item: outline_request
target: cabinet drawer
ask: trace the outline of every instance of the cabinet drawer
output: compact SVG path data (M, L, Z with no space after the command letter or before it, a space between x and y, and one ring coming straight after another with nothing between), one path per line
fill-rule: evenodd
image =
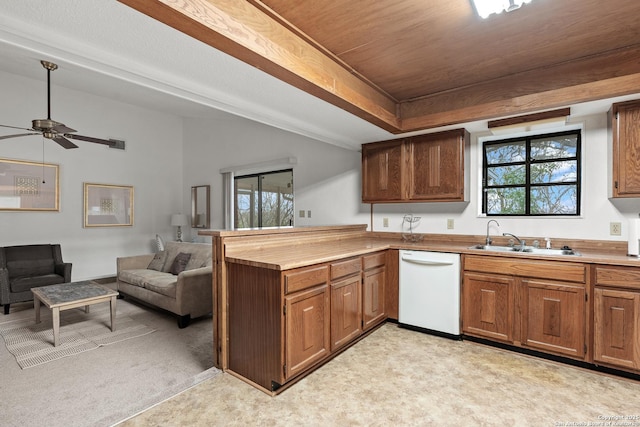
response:
M599 266L595 266L595 285L632 289L636 290L640 290L640 268L630 267L621 267Z
M317 285L327 283L327 268L326 264L321 266L308 268L307 267L288 271L284 273L285 294L287 294L308 288Z
M333 280L355 274L360 273L361 269L361 262L360 258L353 258L342 261L335 262L330 264L330 274L331 280Z
M363 270L368 270L376 267L381 266L386 264L386 251L380 252L368 255L362 256L362 262Z
M516 258L466 255L464 259L464 270L489 273L504 274L525 277L557 280L580 283L586 283L586 276L587 268L585 264L570 262L562 262L544 261Z

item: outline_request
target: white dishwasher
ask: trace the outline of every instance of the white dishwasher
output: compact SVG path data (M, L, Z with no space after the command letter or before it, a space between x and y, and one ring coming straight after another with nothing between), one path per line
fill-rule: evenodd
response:
M460 338L460 254L407 250L399 250L399 258L399 324L427 332L458 339Z

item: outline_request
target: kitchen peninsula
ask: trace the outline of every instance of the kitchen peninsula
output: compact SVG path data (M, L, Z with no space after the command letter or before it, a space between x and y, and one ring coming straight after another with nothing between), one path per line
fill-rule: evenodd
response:
M626 243L621 242L554 239L554 245L568 245L582 253L581 257L510 253L488 253L471 248L485 239L480 235L428 235L419 243L403 242L400 233L368 233L366 225L339 225L318 227L244 230L202 230L199 234L213 237L214 337L215 365L272 395L281 391L359 340L387 319L398 319L398 249L409 249L459 253L463 255L463 271L468 268L473 278L491 276L491 272L477 272L478 259L492 260L509 280L510 306L503 308L509 316L507 340L484 333L481 328L467 328L464 309L461 321L466 335L640 374L640 361L616 362L607 350L614 330L607 332L607 311L594 305L594 300L620 293L620 276L634 278L636 284L625 291L640 302L640 260L626 257ZM564 334L576 334L575 329L567 328L554 315L565 310L562 297L554 304L534 304L547 290L535 291L526 299L525 285L537 286L542 279L552 292L582 289L583 300L571 299L567 307L581 306L578 314L569 320L578 326L580 354L571 353L564 344ZM537 317L513 319L514 310L522 310L528 301L542 311L534 313ZM633 342L626 341L632 360L639 338L636 330ZM542 343L539 336L527 335L526 324L532 333L552 336L550 343ZM481 293L486 282L476 281L469 288ZM554 269L568 278L547 276ZM547 272L544 278L536 278L537 271ZM564 346L554 345L556 337Z

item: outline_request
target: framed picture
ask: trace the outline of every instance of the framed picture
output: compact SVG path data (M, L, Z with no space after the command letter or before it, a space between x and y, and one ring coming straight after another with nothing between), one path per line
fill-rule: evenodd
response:
M7 159L0 159L0 210L5 211L59 211L59 165Z
M122 186L103 184L84 183L84 227L132 226L134 218L134 191L133 186Z

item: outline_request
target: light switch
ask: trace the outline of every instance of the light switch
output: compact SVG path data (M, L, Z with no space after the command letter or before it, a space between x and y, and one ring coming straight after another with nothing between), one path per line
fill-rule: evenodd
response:
M305 216L305 212L304 210L300 210L299 212L299 216L300 218L304 218Z

